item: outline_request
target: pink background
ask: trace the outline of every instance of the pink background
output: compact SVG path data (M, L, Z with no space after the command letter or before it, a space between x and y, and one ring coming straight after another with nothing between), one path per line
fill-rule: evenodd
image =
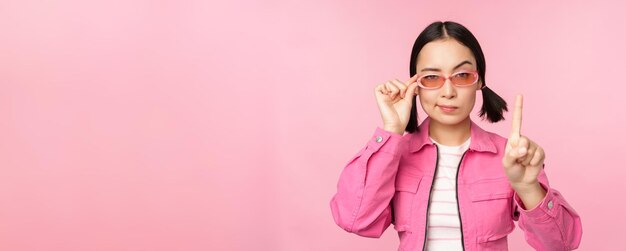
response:
M436 20L455 20L467 26L479 39L487 58L487 85L512 104L515 93L525 94L523 134L538 142L547 151L546 168L552 186L561 191L582 217L584 232L580 250L617 250L626 248L623 239L626 205L623 201L625 165L624 61L626 57L625 5L616 1L575 1L522 3L446 1L222 1L218 4L204 1L23 1L5 1L0 6L0 250L395 250L399 241L392 227L379 239L369 239L346 233L333 223L329 205L339 174L348 159L365 144L381 121L372 92L376 85L393 78L407 80L409 55L414 39L425 26ZM530 250L519 228L510 237L510 250ZM481 127L508 136L510 112L506 121L496 124L477 122ZM477 112L482 100L478 99L473 118Z

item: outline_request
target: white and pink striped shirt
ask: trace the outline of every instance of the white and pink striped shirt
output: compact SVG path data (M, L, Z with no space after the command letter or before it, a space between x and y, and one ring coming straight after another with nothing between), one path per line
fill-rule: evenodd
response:
M439 152L439 159L432 190L428 220L426 250L434 251L439 250L462 250L461 233L456 197L456 178L458 165L464 152L468 149L470 142L470 137L461 145L457 146L449 146L443 145L430 138L438 146Z

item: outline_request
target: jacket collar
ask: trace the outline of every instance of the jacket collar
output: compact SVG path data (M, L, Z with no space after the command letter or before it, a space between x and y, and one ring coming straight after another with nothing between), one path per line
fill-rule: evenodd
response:
M475 151L484 151L488 152L497 153L497 149L489 134L477 125L470 119L471 125L470 127L471 137L469 148ZM419 131L411 134L409 141L409 150L411 153L419 151L424 145L435 145L429 137L429 129L430 117L427 117L419 126Z

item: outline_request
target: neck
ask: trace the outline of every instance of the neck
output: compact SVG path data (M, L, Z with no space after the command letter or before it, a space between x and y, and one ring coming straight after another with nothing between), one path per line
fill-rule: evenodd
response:
M447 125L431 119L429 127L429 136L439 143L445 145L455 146L463 144L471 135L470 127L471 123L469 116L466 119L457 124L451 125Z

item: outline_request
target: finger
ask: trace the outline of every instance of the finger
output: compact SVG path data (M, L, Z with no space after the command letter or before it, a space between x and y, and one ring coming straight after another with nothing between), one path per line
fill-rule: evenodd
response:
M517 95L516 98L512 121L511 137L514 141L518 140L521 134L522 117L523 101L523 96L521 95Z
M538 166L542 164L545 159L545 153L541 147L538 147L538 148L529 164L532 166Z
M387 91L384 84L381 84L375 87L375 93L378 94L386 95L387 93Z
M530 141L527 137L521 136L518 141L516 146L514 149L516 155L517 153L518 159L523 157L527 155L529 151L530 145Z
M405 99L411 100L411 99L415 97L416 93L417 86L417 82L414 82L408 85L405 95Z
M419 74L415 74L414 76L410 78L407 82L407 85L415 84L415 88L413 92L415 96L419 94L419 90L418 85L419 87L419 82L417 81L419 78Z
M375 91L377 93L384 94L382 95L387 95L388 90L387 89L384 83L382 84L380 84L376 86Z
M527 166L530 164L531 160L535 157L535 152L536 154L537 147L532 144L531 145L528 151L528 152L522 161L522 165Z
M399 93L400 92L399 88L394 85L391 81L388 81L385 85L390 92L390 97L393 101Z
M407 79L406 85L408 86L413 83L416 83L418 78L420 77L418 76L420 75L416 74L413 76L408 80Z
M517 158L516 149L514 148L509 148L507 151L506 149L502 161L504 166L507 167L513 166L516 162Z
M392 83L396 85L396 87L398 87L400 91L400 93L399 93L401 98L404 98L406 92L407 86L403 83L400 81L396 79L392 80Z

